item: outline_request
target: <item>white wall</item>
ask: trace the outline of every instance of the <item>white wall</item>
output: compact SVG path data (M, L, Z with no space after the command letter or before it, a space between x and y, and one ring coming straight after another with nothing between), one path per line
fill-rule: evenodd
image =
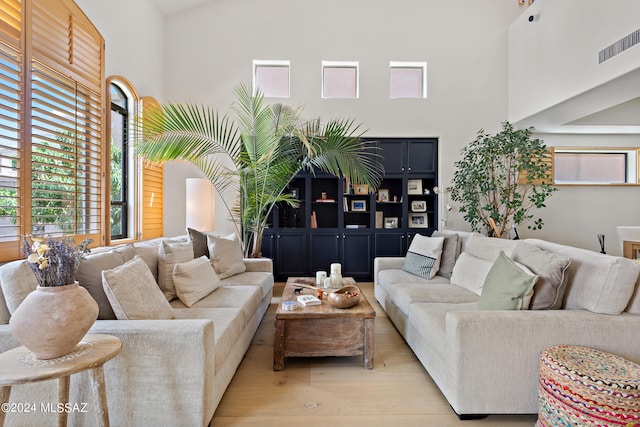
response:
M521 237L535 237L599 251L600 249L596 234L605 234L605 249L608 254L622 255L616 232L616 225L640 225L640 186L589 186L556 186L558 190L548 199L547 206L541 213L545 224L542 230L534 232L523 227L519 230ZM640 146L640 135L588 135L554 134L538 134L534 136L543 140L548 146L567 147L584 147L593 146L617 148Z
M162 102L164 98L165 74L165 26L164 17L151 0L111 0L107 1L77 0L77 4L89 17L105 39L105 73L107 77L117 75L124 77L131 82L140 97L152 96ZM200 172L190 165L171 162L165 166L165 235L170 236L185 234L185 178L198 177Z
M640 46L636 46L602 64L598 65L598 52L640 28L640 2L636 0L618 0L606 2L601 0L538 0L509 27L509 120L516 122L640 68ZM640 85L617 94L632 99L640 96ZM528 16L538 16L537 20L529 23ZM592 111L597 111L595 104ZM598 103L597 98L592 101Z
M232 89L239 83L251 83L252 59L291 60L291 99L285 103L305 106L304 117L350 117L363 124L368 136L440 137L440 182L448 184L452 177L452 165L462 147L474 138L478 129L497 130L507 115L507 27L522 11L515 1L487 0L480 2L472 0L400 0L393 2L372 2L364 0L327 0L315 4L293 0L221 0L168 18L166 29L166 96L168 100L205 102L226 113L233 100ZM322 60L360 61L360 100L321 99L320 65ZM389 100L388 66L393 61L428 61L428 100ZM231 230L220 209L216 209L216 229ZM465 222L453 214L449 222L451 228L468 228ZM179 223L179 218L167 215L166 224Z
M164 95L164 18L151 0L112 0L106 1L84 0L75 0L78 5L92 21L105 40L105 73L106 77L117 75L123 76L131 82L140 96L152 96L162 101Z

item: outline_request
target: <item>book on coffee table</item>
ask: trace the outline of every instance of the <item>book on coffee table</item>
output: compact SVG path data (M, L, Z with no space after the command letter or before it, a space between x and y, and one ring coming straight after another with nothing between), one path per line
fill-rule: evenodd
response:
M315 296L313 295L301 295L297 297L297 301L304 306L320 305L322 301Z

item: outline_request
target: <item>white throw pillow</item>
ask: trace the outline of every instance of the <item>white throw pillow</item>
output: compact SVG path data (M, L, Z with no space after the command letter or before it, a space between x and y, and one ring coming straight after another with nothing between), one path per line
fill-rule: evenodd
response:
M102 281L104 290L118 320L174 319L173 310L158 287L149 268L142 258L136 255L132 260L111 270L102 271Z
M198 301L210 294L220 287L220 280L209 260L208 256L203 256L187 262L176 264L173 271L173 279L178 298L189 308Z
M163 292L167 301L171 301L177 297L176 291L173 281L173 269L176 264L192 260L194 259L193 246L191 242L179 243L170 243L163 240L159 246L158 259L158 285Z
M427 279L433 278L438 271L445 237L427 237L416 233L413 239L404 260L403 270Z
M225 237L208 234L207 236L208 246L211 263L220 279L224 279L243 272L247 269L244 263L243 254L241 244L234 233Z
M451 279L451 283L464 288L480 296L482 292L482 288L486 278L494 262L488 260L476 257L468 253L462 252L453 268Z

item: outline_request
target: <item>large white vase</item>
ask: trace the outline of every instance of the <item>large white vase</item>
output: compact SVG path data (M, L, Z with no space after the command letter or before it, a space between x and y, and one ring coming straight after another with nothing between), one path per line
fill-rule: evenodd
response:
M85 288L81 287L77 282L65 286L47 287L37 287L35 291L31 292L18 307L10 319L10 331L19 342L33 353L37 359L53 359L72 352L96 320L98 315L98 305Z

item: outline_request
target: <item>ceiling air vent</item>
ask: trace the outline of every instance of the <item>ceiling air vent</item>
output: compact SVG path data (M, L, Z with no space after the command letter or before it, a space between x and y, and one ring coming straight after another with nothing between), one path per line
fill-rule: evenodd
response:
M635 31L609 46L599 52L599 64L600 64L627 50L636 45L640 43L640 29Z

